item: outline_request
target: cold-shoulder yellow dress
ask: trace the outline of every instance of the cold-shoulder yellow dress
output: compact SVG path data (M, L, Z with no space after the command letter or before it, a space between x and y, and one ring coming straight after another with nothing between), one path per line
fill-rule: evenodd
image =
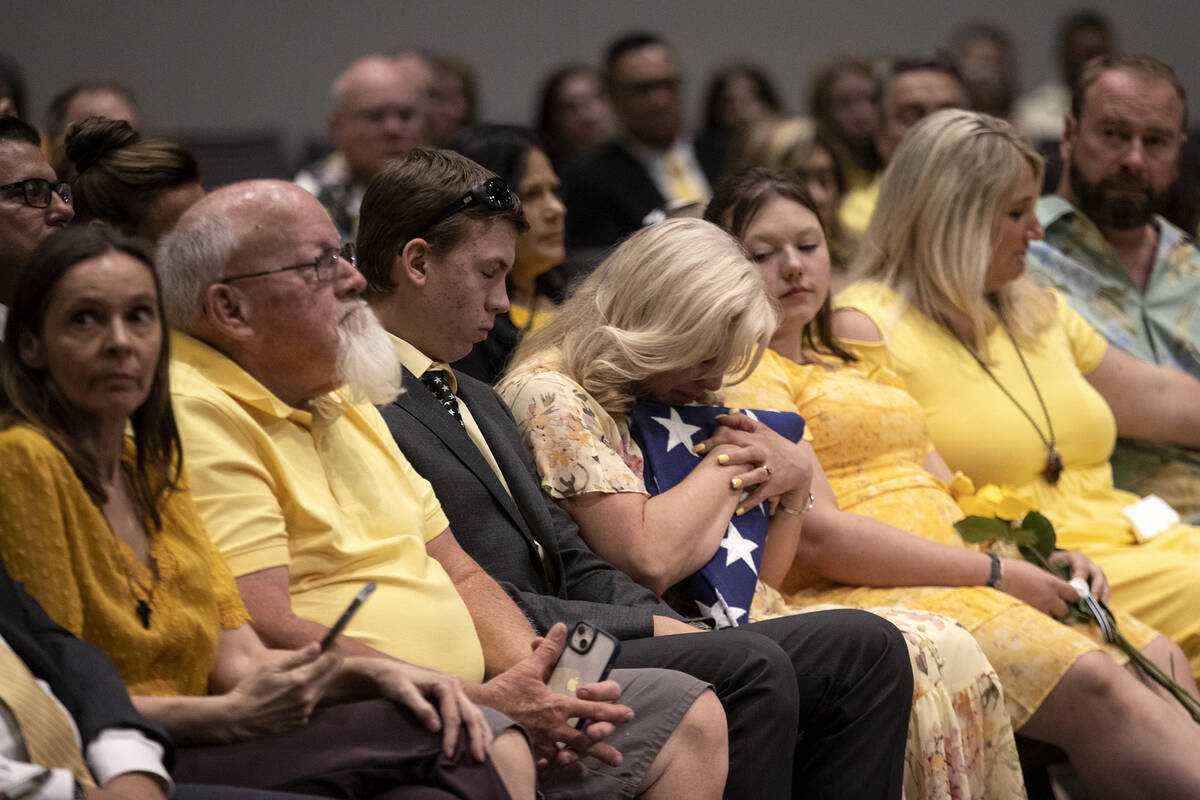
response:
M1020 347L1050 415L1065 468L1057 484L1051 484L1041 477L1047 449L1030 422L949 332L911 307L904 307L892 290L874 283L861 283L840 294L835 305L859 309L874 321L884 337L882 343L850 343L866 365L882 366L896 373L922 409L932 442L951 468L963 472L978 485L989 483L1014 485L1021 499L1047 516L1056 528L1060 546L1084 552L1105 570L1112 589L1111 604L1175 640L1187 655L1193 675L1200 675L1200 527L1177 524L1141 545L1121 510L1139 498L1114 488L1109 460L1115 443L1116 425L1109 406L1084 377L1099 364L1109 344L1053 291L1057 309L1054 323L1041 334L1035 347ZM1038 399L1007 335L998 328L986 340L996 377L1046 433L1046 425Z
M872 608L867 608L893 623L905 637L914 671L914 698L905 755L904 800L934 800L940 798L1015 800L1026 795L1000 679L972 637L952 620L918 608ZM646 494L641 451L627 424L606 412L581 386L557 369L551 358L542 363L522 365L504 378L496 389L510 406L526 445L532 450L544 491L557 500L591 492L611 493L632 492ZM815 610L790 606L761 582L750 616L754 620Z
M799 365L770 350L748 380L725 391L727 404L798 411L806 418L815 453L830 482L842 511L874 518L924 538L957 547L966 547L952 525L963 516L947 486L922 467L932 447L920 408L895 376L882 367L860 369L840 363ZM1014 728L1020 728L1076 659L1085 653L1103 648L1123 664L1127 659L1118 649L1102 645L1096 626L1066 626L1012 596L986 587L858 587L833 584L795 563L783 586L785 599L800 604L831 602L855 607L898 606L931 611L958 619L975 637L1001 678ZM1156 632L1121 614L1118 625L1137 647L1145 646Z

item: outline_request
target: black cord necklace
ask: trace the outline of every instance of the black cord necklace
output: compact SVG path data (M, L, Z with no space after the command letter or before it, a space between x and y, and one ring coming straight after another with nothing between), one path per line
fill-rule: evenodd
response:
M135 589L135 582L130 573L125 554L121 550L118 539L118 555L125 578L131 595L135 601L135 611L144 629L149 629L152 610L152 603L153 584L144 599Z
M988 367L971 348L967 347L968 351L987 375L1014 405L1028 420L1047 449L1048 454L1045 468L1041 474L1050 485L1057 483L1065 466L1056 446L1056 439L1051 419L1040 391L1016 341L1008 329L1004 327L1005 332L1013 346L1033 388L1046 421L1050 437L1043 434L1040 428L1032 416L1000 382Z
M135 581L131 575L127 558L121 547L122 542L110 522L109 527L112 532L117 551L117 557L122 569L129 591L135 602L135 611L144 629L149 629L152 610L152 596L157 580L156 570L153 564L153 559L149 556L151 564L146 565L152 575L152 583L144 598L135 590ZM122 478L128 482L128 475L124 473L125 468L123 463L122 468ZM149 536L147 536L147 549L149 554Z

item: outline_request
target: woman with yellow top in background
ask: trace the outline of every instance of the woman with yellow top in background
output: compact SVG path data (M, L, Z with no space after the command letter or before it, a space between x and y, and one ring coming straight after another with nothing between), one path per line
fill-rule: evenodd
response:
M1051 519L1062 546L1084 552L1107 572L1114 604L1178 642L1189 660L1192 673L1200 676L1200 529L1139 511L1136 495L1114 489L1109 459L1117 435L1200 446L1200 382L1182 372L1139 361L1109 344L1056 293L1039 287L1024 275L1027 244L1043 235L1034 213L1043 161L1007 122L974 112L948 111L929 116L909 131L888 168L879 201L850 279L857 282L838 297L834 329L866 365L886 367L898 375L923 410L933 443L952 469L961 470L977 484L1012 485L1022 500ZM1177 662L1176 674L1189 668Z
M142 714L161 724L179 744L176 776L181 780L308 792L325 796L399 798L420 787L437 786L448 794L413 794L422 797L508 797L486 754L492 737L481 711L466 699L457 681L424 669L380 659L343 659L312 644L295 651L268 650L252 628L233 576L205 530L184 481L180 443L167 384L169 357L157 278L146 252L105 225L70 228L43 241L17 279L0 361L0 480L0 553L7 568L60 624L108 653ZM518 738L507 762L528 767L527 796L532 796L532 759L521 735L505 732ZM332 694L389 697L322 708Z
M887 369L858 369L853 356L832 336L828 295L830 261L814 203L794 178L759 168L718 184L707 215L739 238L762 273L769 292L781 305L781 321L762 360L746 381L726 389L726 402L748 407L795 411L807 418L821 472L814 481L816 502L806 521L795 562L780 587L786 600L801 605L830 602L870 609L891 605L953 616L974 635L1001 678L1014 727L1022 734L1063 747L1095 796L1137 796L1139 781L1181 786L1200 777L1181 756L1200 733L1174 700L1164 701L1116 664L1127 659L1114 648L1104 648L1094 626L1064 626L1049 615L1064 613L1075 592L1067 583L1022 560L992 557L965 546L952 526L962 515L946 484L952 477L931 444L919 407ZM1183 656L1170 641L1122 614L1122 631L1139 646L1155 641L1151 651L1164 662ZM1076 554L1063 554L1103 597L1104 574ZM1116 736L1113 723L1124 716L1127 721ZM1194 692L1196 687L1184 674L1182 683Z
M506 282L510 303L509 312L496 315L494 326L487 339L477 344L469 355L453 364L455 368L489 384L496 381L523 335L540 328L549 320L555 304L554 295L561 295L566 288L558 284L560 270L552 270L564 260L565 208L561 196L559 179L544 149L528 129L509 125L481 125L462 131L448 146L496 174L512 187L520 200L530 228L518 237L513 267Z

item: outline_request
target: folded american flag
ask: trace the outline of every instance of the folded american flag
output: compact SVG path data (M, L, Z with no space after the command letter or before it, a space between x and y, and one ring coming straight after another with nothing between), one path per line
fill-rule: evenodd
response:
M711 617L718 629L746 623L756 587L769 520L766 504L761 504L741 515L732 517L720 547L707 564L683 582L685 590L704 617ZM642 400L631 408L631 431L643 451L645 484L651 495L667 491L683 480L703 457L692 452L692 447L710 436L717 426L716 417L731 410L724 407L702 406L670 406ZM803 433L805 419L792 412L740 410L745 414L765 424L791 441L799 441Z

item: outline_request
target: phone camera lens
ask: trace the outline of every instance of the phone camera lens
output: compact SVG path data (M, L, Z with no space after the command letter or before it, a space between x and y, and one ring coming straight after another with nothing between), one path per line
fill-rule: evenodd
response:
M585 638L581 638L579 643L581 648L584 649L588 648L589 644L589 640Z

